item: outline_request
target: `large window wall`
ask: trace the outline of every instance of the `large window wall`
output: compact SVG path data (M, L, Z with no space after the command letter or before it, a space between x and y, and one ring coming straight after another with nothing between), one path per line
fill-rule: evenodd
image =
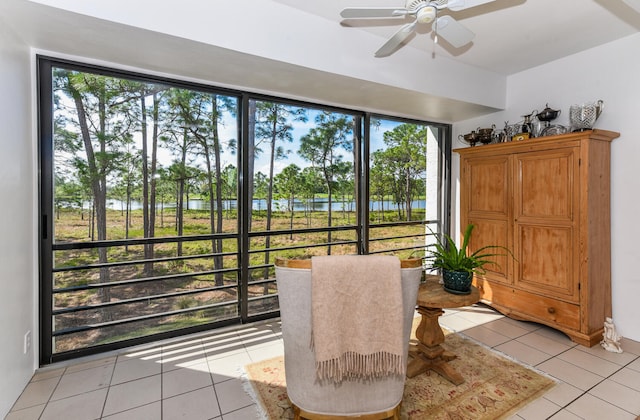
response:
M278 316L277 290L273 268L274 259L333 254L393 253L402 257L422 255L429 231L447 225L449 126L394 118L195 84L39 57L41 182L41 364L188 333Z

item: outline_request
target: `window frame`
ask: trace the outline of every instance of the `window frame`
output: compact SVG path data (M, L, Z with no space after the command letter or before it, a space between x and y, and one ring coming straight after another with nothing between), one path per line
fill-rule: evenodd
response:
M369 170L371 119L375 118L436 127L438 132L438 218L423 223L435 223L438 231L447 233L450 225L451 159L451 125L375 113L364 110L344 108L317 103L254 93L249 91L225 88L210 84L188 82L175 77L163 77L109 67L101 66L37 54L38 115L39 199L39 292L40 324L40 364L44 365L59 361L206 330L233 324L252 322L279 316L279 311L253 316L248 315L249 242L253 233L249 231L251 212L248 189L242 182L249 169L249 101L272 101L299 107L307 107L352 115L357 121L354 134L355 142L354 166L356 207L356 225L357 249L359 254L369 254ZM238 292L239 318L223 322L168 331L112 343L99 345L61 353L53 353L52 336L53 332L52 311L53 283L52 285L54 238L54 202L53 180L54 176L53 123L53 84L52 71L55 67L150 83L157 83L179 88L198 90L236 98L238 106L237 124L238 212L237 224Z

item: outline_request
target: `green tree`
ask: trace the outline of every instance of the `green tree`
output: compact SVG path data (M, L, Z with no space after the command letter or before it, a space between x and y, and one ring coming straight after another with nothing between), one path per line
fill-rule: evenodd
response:
M343 157L340 153L341 150L349 152L353 152L352 125L351 119L344 115L324 111L315 117L316 126L300 139L299 155L320 169L327 190L328 198L328 226L332 227L332 199L336 175L339 171ZM328 243L331 243L331 232L328 231ZM329 244L328 255L332 252Z
M203 95L193 91L173 88L168 91L168 103L170 110L168 116L168 121L165 127L166 135L163 139L165 143L170 149L175 158L170 168L171 174L176 183L176 228L178 237L184 235L184 211L188 201L189 181L196 176L193 171L193 167L188 167L194 162L187 162L187 157L191 151L198 147L198 138L199 122L203 117L204 112ZM177 255L182 257L182 242L177 242Z
M182 110L184 121L194 139L199 153L205 160L206 195L209 199L209 205L210 229L211 233L221 233L223 229L223 192L224 182L222 174L221 150L222 144L219 132L218 125L222 123L222 117L225 111L235 112L235 101L228 97L212 94L190 91L188 101L180 101L179 105ZM213 238L212 246L214 269L221 269L223 265L223 257L217 254L222 253L222 240ZM216 286L223 285L223 273L217 273L215 277ZM233 147L235 143L235 139L229 139L229 144Z
M83 149L81 154L79 147L70 147L75 152L70 158L80 177L84 177L91 190L94 207L97 236L98 241L107 239L107 213L106 205L108 182L108 175L115 169L121 155L120 146L129 130L129 121L121 116L127 114L133 99L127 88L120 79L94 74L57 69L54 75L54 85L55 95L65 95L73 104L73 109L68 108L60 96L55 99L54 106L66 120L64 128L67 133L67 125L72 127L79 135ZM109 283L109 268L101 267L98 281L102 283ZM110 291L106 286L98 292L103 302L110 302ZM107 248L98 248L98 259L100 263L107 263ZM54 144L68 146L69 137L62 133ZM102 314L106 320L110 319L110 314L106 309Z
M266 231L271 230L271 226L273 199L273 183L274 177L275 161L286 157L289 152L285 150L279 143L294 141L292 133L293 127L292 123L296 121L307 121L306 109L294 107L275 102L256 102L256 109L255 132L255 142L254 149L257 155L261 149L261 145L266 143L269 151L269 163L268 186L266 202L267 207L266 222ZM265 244L264 263L269 265L270 255L269 251L271 238L268 234L265 239ZM264 274L265 278L269 277L268 268L266 268Z
M184 236L184 220L185 200L187 193L189 180L197 177L197 168L187 165L186 158L183 160L174 160L168 168L170 176L174 183L175 187L175 195L174 193L176 210L175 219L175 229L178 236ZM182 256L182 242L177 242L177 256Z
M254 175L254 185L253 192L254 190L253 198L258 200L259 206L258 211L263 210L259 207L262 200L266 200L268 192L269 178L263 173L258 171Z
M136 82L131 82L136 87L138 95L138 112L142 144L140 152L141 164L142 196L143 232L145 238L155 238L157 184L158 156L158 145L161 134L160 129L166 110L166 95L167 87L163 86ZM153 273L154 243L144 244L144 257L146 261L144 269L146 275L150 277ZM149 138L151 139L150 152L149 157ZM150 134L149 123L152 127ZM165 109L164 113L161 108Z
M347 202L350 207L353 202L353 198L355 195L354 170L353 163L348 161L341 161L336 166L336 189L341 197L343 218L347 216L347 223L350 223L349 216L350 212L354 210L351 207L347 208Z
M301 183L301 194L305 201L305 214L307 221L307 227L311 227L312 213L315 207L315 199L319 186L322 185L322 176L317 168L310 166L303 169L300 177Z
M165 203L170 202L176 202L176 191L175 182L172 178L170 170L169 170L160 166L157 169L154 179L155 183L154 191L156 192L156 196L159 197L160 203L160 227L164 229L164 211Z
M237 181L237 168L233 165L225 165L221 175L222 196L229 204L227 207L227 219L231 219L232 209L230 204L233 199L237 197L238 184Z
M137 151L131 136L127 134L124 146L124 151L117 167L116 166L115 185L111 190L109 195L114 196L124 204L125 220L124 224L125 232L125 239L129 239L129 230L132 225L131 213L132 203L132 197L135 189L139 187L141 179L140 178L141 173L140 170L141 158ZM125 245L125 252L128 252L128 245Z
M75 158L63 159L56 158L54 162L55 166L54 175L54 186L55 190L54 197L54 204L56 211L56 218L60 217L60 209L63 207L73 207L77 206L80 210L81 220L84 220L84 203L90 200L91 194L91 186L79 177L78 170ZM68 117L66 113L55 113L53 121L53 135L54 149L57 154L71 157L82 150L82 143L79 139L79 135L77 130L70 129L69 125L73 127L73 120ZM60 110L64 109L61 99L59 95L54 95L55 110Z
M371 196L376 198L380 202L380 206L378 208L378 221L384 222L384 204L387 194L392 193L392 186L394 183L393 173L385 157L384 151L379 150L372 153L372 163L370 171L369 183Z
M290 224L290 230L293 230L294 210L294 206L296 197L302 189L301 176L301 170L297 165L291 164L283 169L280 173L275 176L275 187L279 195L287 200L287 210L290 214L289 220ZM293 238L293 234L291 231L290 236L291 241Z
M56 211L56 218L60 219L60 210L63 208L71 209L76 208L80 209L81 220L83 217L83 207L84 203L87 199L84 186L75 180L71 180L56 174L54 185L55 189L54 198L54 204Z
M383 140L387 147L382 154L388 166L394 174L396 185L396 201L405 208L406 220L412 220L412 202L415 197L419 178L423 176L426 170L427 128L423 126L414 124L402 124L384 133Z

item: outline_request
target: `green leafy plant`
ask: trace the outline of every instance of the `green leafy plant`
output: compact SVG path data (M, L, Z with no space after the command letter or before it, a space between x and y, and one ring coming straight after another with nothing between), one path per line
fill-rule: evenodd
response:
M496 262L488 258L496 256L513 255L510 250L502 246L496 245L490 245L484 246L476 250L472 253L468 253L468 246L471 234L474 228L474 224L468 224L464 232L462 246L458 248L455 242L449 235L443 234L439 235L434 233L438 241L430 246L433 248L428 250L425 260L430 261L432 268L438 268L451 271L462 271L479 274L487 273L483 266ZM501 249L506 251L506 253L493 253L488 251L493 249Z

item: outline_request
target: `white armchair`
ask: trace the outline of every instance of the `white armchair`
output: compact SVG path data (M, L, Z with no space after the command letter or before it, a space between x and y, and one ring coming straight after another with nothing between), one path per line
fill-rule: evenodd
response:
M282 324L287 392L293 406L295 419L326 419L334 417L355 417L368 420L392 418L399 419L405 380L404 376L396 375L364 380L344 380L337 384L317 380L315 357L310 347L312 318L311 301L311 260L294 260L276 259L276 275ZM401 280L403 311L403 343L405 367L408 357L408 348L418 289L422 273L421 259L401 260Z

